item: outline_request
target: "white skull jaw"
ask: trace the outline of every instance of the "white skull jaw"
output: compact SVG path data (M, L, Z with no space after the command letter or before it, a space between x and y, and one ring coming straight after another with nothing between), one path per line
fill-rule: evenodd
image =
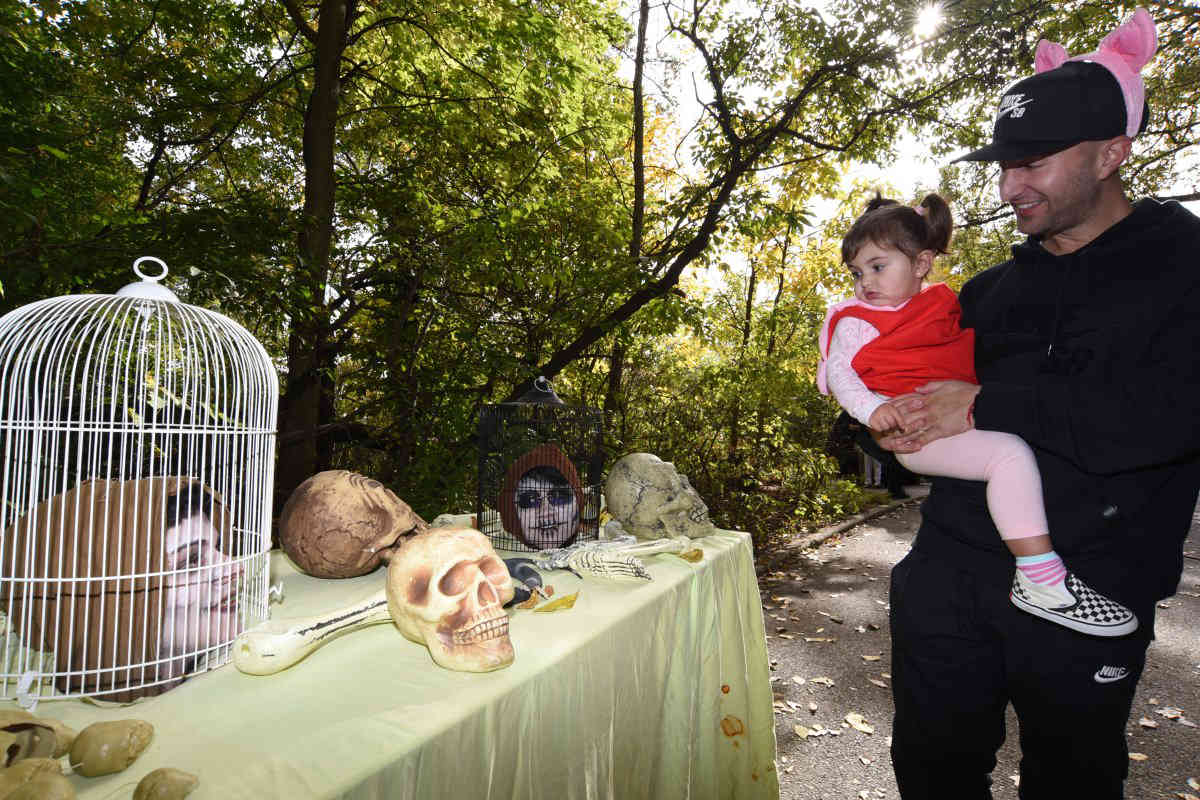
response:
M426 645L435 663L447 669L471 672L487 672L508 666L515 658L508 630L508 618L502 606L513 597L513 587L505 564L496 554L487 537L475 530L460 528L433 528L404 542L390 559L387 582L388 607L396 626L407 639Z
M605 489L606 504L610 514L630 533L640 539L653 539L682 536L698 538L715 533L715 528L708 516L707 506L690 484L687 477L677 472L673 464L648 453L632 453L618 460L610 470Z

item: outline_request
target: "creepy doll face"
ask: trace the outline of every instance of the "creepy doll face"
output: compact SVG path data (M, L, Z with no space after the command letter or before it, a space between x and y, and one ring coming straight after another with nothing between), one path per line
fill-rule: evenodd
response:
M539 467L525 473L517 483L514 500L525 541L533 546L541 548L558 548L570 542L576 534L579 520L579 508L576 494L562 473L550 467Z
M222 550L232 550L230 542L222 542L218 532L202 511L198 510L166 531L166 589L162 637L163 655L178 656L195 654L220 643L232 640L240 631L237 596L241 571L236 559Z
M861 247L847 266L855 279L854 290L856 298L872 306L897 306L920 292L923 280L932 266L933 252L929 250L920 251L914 259L895 247L883 247L869 240Z

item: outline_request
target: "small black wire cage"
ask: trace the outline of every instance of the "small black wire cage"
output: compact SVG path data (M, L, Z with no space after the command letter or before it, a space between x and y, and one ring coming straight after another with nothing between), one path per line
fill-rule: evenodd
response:
M599 410L563 404L544 377L537 378L532 389L516 402L482 406L478 425L479 457L476 511L477 526L499 550L530 551L563 547L576 542L598 539L603 457L601 446L603 413Z

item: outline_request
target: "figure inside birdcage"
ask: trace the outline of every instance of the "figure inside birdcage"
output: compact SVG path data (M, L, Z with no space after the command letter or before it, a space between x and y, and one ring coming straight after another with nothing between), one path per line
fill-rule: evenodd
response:
M232 641L244 626L239 609L241 577L238 541L221 500L200 481L175 475L124 481L91 480L43 502L4 531L0 601L22 646L51 655L51 664L38 670L62 692L74 695L107 695L124 700L161 692L183 680L215 648Z
M573 542L578 534L583 497L577 473L570 461L560 449L551 445L541 445L526 453L510 465L501 491L500 510L505 529L528 546L536 549L559 548Z

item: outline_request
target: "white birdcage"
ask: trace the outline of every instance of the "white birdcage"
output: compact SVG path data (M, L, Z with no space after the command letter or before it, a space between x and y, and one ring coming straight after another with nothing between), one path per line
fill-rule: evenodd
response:
M158 282L168 273L162 261L144 256L133 264L141 280L112 295L63 296L29 304L0 318L0 607L0 697L17 698L27 705L43 697L88 695L123 700L161 692L189 675L227 663L237 633L266 619L278 379L266 351L242 326L220 314L185 304ZM149 260L162 268L156 278L145 275L140 266Z

